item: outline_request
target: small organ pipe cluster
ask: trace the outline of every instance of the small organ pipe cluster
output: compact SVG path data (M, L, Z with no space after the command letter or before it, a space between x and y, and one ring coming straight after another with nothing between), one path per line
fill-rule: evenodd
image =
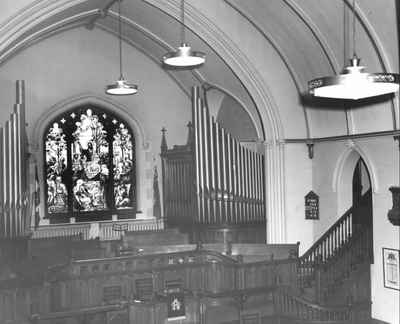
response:
M26 198L27 180L26 138L25 127L25 89L23 80L16 81L16 101L14 109L9 118L4 123L4 127L0 127L0 238L14 238L24 235L27 226L26 222L27 202Z

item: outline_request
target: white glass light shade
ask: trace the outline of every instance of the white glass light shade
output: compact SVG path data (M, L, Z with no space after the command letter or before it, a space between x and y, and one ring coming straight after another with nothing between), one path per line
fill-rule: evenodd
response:
M138 89L138 86L133 84L129 84L128 82L121 78L118 80L113 84L106 87L106 93L112 95L131 95L137 93Z
M399 75L391 73L368 73L364 72L364 67L358 65L360 60L355 56L351 60L351 65L345 68L342 74L335 76L318 78L308 82L309 93L315 96L320 97L343 99L350 99L355 100L393 93L399 91Z
M163 56L163 63L168 66L175 67L188 68L192 68L197 67L201 65L205 62L205 54L201 52L191 50L191 47L183 43L176 51L170 52Z

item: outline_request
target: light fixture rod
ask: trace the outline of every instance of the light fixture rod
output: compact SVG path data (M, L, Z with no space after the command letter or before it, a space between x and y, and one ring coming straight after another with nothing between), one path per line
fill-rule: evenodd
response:
M353 6L352 4L353 14L353 47L353 57L357 56L356 53L356 11L355 11L356 9L355 4L356 6L355 0L353 0Z
M205 53L197 51L193 51L190 46L186 44L185 33L185 27L184 0L181 0L180 5L181 12L180 21L180 40L181 42L177 49L177 50L169 52L164 55L162 59L163 64L167 67L180 68L192 69L201 66L205 61Z
M184 0L181 0L181 44L185 44L185 18L184 9L185 3L184 5Z
M343 44L344 42L343 51L344 65L346 64L347 60L347 50L348 43L347 45L348 40L347 36L348 34L347 30L348 26L348 19L346 2L347 1L343 0Z
M122 58L122 36L121 17L121 1L123 0L118 0L118 5L119 3L118 10L118 21L119 39L119 52L120 70L120 79L123 79L123 75Z

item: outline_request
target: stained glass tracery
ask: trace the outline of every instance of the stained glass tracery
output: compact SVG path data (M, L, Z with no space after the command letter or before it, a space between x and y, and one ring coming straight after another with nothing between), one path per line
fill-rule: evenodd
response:
M47 178L47 185L48 189L47 202L49 213L66 212L68 208L67 203L67 198L68 196L66 186L62 179L62 176L67 167L67 143L62 128L60 128L58 123L54 123L47 134L46 141L46 156Z
M134 139L128 127L114 116L110 116L99 109L84 108L75 110L59 117L49 128L45 138L45 151L47 190L47 212L51 219L52 214L57 214L70 212L75 213L85 213L89 212L132 209L135 205L134 174Z
M121 123L114 136L113 145L114 191L114 195L115 205L117 209L122 209L130 206L132 193L130 175L132 171L133 151L131 136L125 125Z

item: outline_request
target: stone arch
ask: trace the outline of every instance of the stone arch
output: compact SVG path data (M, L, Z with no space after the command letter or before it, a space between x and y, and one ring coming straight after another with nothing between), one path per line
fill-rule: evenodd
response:
M44 114L37 122L33 131L33 138L37 141L41 139L49 122L58 115L75 107L87 105L94 105L104 109L112 111L116 115L127 122L135 135L136 142L141 144L142 148L147 149L149 145L143 128L137 119L129 113L129 109L123 105L111 99L94 94L82 94L80 95L68 98L57 103L48 109L48 113ZM32 143L33 146L39 147L41 142Z
M372 192L377 193L379 189L378 185L377 174L374 165L368 155L361 148L361 147L352 142L347 147L347 148L338 159L334 171L333 175L332 190L337 193L338 210L339 216L352 205L352 181L354 172L356 165L360 158L362 159L367 169L370 179Z

